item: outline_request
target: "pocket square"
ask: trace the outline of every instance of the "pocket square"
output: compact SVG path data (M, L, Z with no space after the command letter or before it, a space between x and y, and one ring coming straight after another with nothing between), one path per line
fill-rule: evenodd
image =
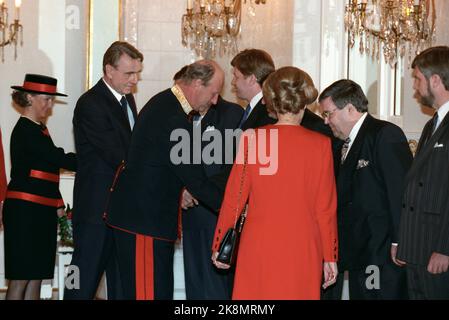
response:
M208 126L205 131L206 132L210 131L214 131L215 129L215 127L213 126Z
M361 160L358 161L357 168L356 168L357 170L368 166L369 165L369 161L361 159Z
M435 148L443 148L444 146L444 144L439 144L437 141L434 147Z

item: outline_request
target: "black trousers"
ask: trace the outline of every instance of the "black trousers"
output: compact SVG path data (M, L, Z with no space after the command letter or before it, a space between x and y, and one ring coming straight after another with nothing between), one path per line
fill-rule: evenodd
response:
M349 298L352 300L401 300L408 299L406 275L405 269L397 266L392 262L388 262L383 265L378 266L379 274L379 279L374 279L378 274L371 269L349 270L348 274L349 278ZM344 270L339 270L339 272L336 283L322 292L322 299L327 300L341 300L344 278Z
M118 265L116 257L113 252L113 241L112 230L104 224L100 224L81 223L73 225L73 233L75 246L71 264L73 266L77 266L79 270L80 280L80 284L79 289L71 289L65 288L64 295L64 300L90 300L94 299L103 273L106 272L107 290L108 300L117 300L123 298L122 294L121 283L118 271Z
M234 271L217 269L213 264L211 260L212 252L212 244L215 228L206 229L206 228L200 229L187 229L183 230L183 246L184 268L186 296L187 300L231 300Z
M409 296L413 300L439 300L443 299L445 300L449 299L449 271L441 274L432 274L427 271L427 266L423 266L410 264L405 265L406 266Z
M161 240L146 236L133 234L119 230L113 229L114 245L114 251L118 257L120 277L122 281L123 294L123 298L127 300L172 300L174 289L173 261L174 255L174 242Z

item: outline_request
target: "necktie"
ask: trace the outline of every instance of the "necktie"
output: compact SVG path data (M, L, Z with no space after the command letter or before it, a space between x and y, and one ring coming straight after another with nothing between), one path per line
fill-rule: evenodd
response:
M188 113L187 117L189 122L192 123L194 119L194 117L199 116L199 112L195 110L192 110Z
M342 147L341 152L341 164L343 164L346 158L347 153L349 148L349 145L351 141L352 140L348 137L345 141Z
M242 118L239 125L239 128L242 128L243 125L247 119L250 113L251 109L251 108L249 104L246 108Z
M432 119L432 126L431 130L428 130L424 132L421 138L421 140L423 140L422 146L426 145L429 141L436 130L437 129L438 117L438 113L435 113ZM418 154L421 148L418 148L417 152Z
M125 96L122 96L121 100L120 101L122 108L125 114L125 116L128 122L129 122L128 109L128 105L127 100Z
M438 113L436 112L433 118L433 124L432 131L432 135L434 134L437 128L438 120Z

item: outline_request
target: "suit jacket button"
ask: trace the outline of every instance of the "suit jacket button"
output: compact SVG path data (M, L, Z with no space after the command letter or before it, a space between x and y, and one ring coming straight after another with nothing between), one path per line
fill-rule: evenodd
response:
M412 205L410 208L411 213L412 212L414 211L414 207Z
M406 207L406 205L404 204L402 204L402 208L405 209Z
M423 187L423 183L421 182L419 182L419 187Z

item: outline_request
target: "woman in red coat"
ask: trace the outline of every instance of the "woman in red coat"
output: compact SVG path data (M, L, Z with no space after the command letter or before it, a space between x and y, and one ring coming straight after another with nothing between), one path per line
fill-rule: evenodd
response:
M324 288L335 282L337 271L337 251L336 194L331 147L329 138L299 126L305 106L314 102L318 94L309 75L302 70L292 67L284 67L270 75L264 85L263 91L268 111L277 116L279 122L251 131L246 131L241 141L239 153L229 178L214 238L212 260L218 268L228 268L229 266L216 261L218 247L227 230L235 224L237 215L248 200L247 218L241 236L236 266L233 295L233 299L319 299L321 285L324 271Z
M4 161L4 155L2 143L2 138L1 129L0 131L0 231L2 228L3 219L2 221L3 204L5 199L7 184Z

